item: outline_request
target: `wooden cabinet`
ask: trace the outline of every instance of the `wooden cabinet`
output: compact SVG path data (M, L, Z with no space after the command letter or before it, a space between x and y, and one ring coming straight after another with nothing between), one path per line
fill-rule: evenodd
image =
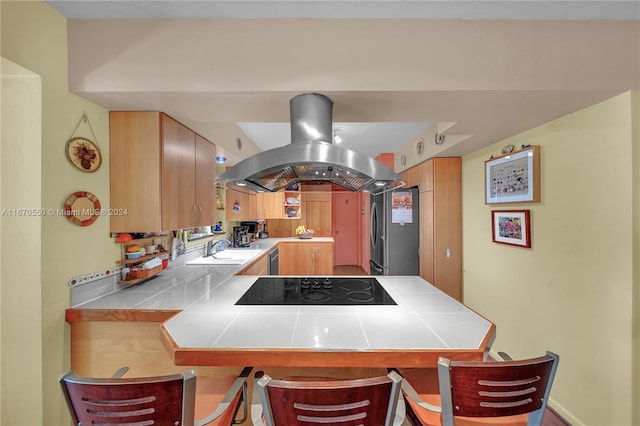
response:
M196 177L195 184L195 204L198 209L198 225L205 226L217 223L216 206L216 146L196 133L195 138L195 173Z
M309 228L314 229L316 237L329 237L333 236L332 218L332 190L331 185L303 184L300 191L285 191L285 197L288 192L288 197L295 197L296 200L300 200L300 217L296 218L278 219L271 219L267 221L268 230L271 237L290 237L295 236L295 229L300 225L304 225Z
M161 198L168 201L162 203L162 224L163 230L172 230L195 226L197 219L197 208L195 202L195 175L194 171L195 161L195 133L178 122L167 116L161 115L162 134L161 138L162 150L162 181Z
M302 200L300 191L296 190L295 191L285 190L284 193L284 202L281 217L288 219L297 219L302 218Z
M110 217L110 232L167 231L215 223L215 146L175 120L161 112L127 112L115 111L110 113L110 201L112 209L127 209L127 215Z
M312 184L302 186L302 201L304 209L304 215L302 223L315 231L314 235L318 237L323 236L333 236L332 209L332 198L331 185L324 184L322 185Z
M420 276L460 302L462 298L462 223L461 200L461 158L434 158L418 165L402 173L408 186L418 185L420 193L419 199L421 215L420 220Z
M237 221L263 219L282 219L284 216L283 210L285 195L283 191L257 193L238 186L228 184L226 188L225 195L226 212L225 215L226 220Z
M301 220L272 219L271 219L266 220L267 228L270 237L291 237L296 235L294 231L296 227L302 224Z
M290 242L283 242L279 244L279 275L333 275L333 242L328 242L310 241L298 242L294 240Z
M401 173L400 173L403 178L406 187L411 187L418 186L421 191L428 191L433 190L433 175L434 171L433 167L435 159L431 159L415 166Z
M285 201L285 193L281 190L276 192L265 192L257 194L257 219L280 219L284 217L283 208Z
M240 221L255 220L257 217L257 198L256 193L245 188L229 184L226 186L225 195L226 201L225 212L226 220L231 221Z
M333 275L333 243L327 242L305 242L301 243L298 243L298 250L297 258L298 270L297 274L306 275Z
M323 236L332 236L332 202L318 202L313 201L305 203L305 216L301 222L303 224L307 227L312 229L315 231L314 236L318 237Z
M434 248L433 260L434 264L434 282L438 288L458 300L462 301L462 224L461 191L461 158L439 158L434 160L432 177L433 187L433 224L431 233L427 233L426 238L433 242ZM429 184L429 179L425 182Z
M284 243L279 243L279 275L296 275L298 270L297 265L298 261L297 257L298 247L298 242L288 242Z
M267 253L256 260L246 267L239 271L236 275L268 275L269 264L268 263L268 254Z
M160 147L161 139L160 114L152 112L129 113L123 112L110 112L110 207L114 210L127 209L127 215L110 215L110 232L162 231L161 214L161 166L162 156Z

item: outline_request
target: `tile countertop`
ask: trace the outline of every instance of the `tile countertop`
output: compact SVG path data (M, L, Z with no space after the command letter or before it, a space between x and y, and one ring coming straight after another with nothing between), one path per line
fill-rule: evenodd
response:
M380 276L376 277L398 305L374 306L242 306L234 304L256 280L257 276L233 276L244 266L203 266L183 265L187 261L193 259L194 255L142 285L133 286L72 308L82 310L102 309L145 310L182 310L161 326L175 365L190 365L335 366L337 361L343 366L435 366L439 355L460 359L484 359L495 336L495 325L448 296L421 278L413 276ZM278 242L325 241L322 237L309 240L270 238L256 242L251 248L268 252Z
M262 254L258 254L242 265L186 265L184 264L204 254L204 248L181 256L175 261L171 261L168 269L163 271L155 277L142 283L122 288L115 292L94 299L85 303L72 305L73 309L154 309L183 310L202 297L204 292L231 277ZM317 237L310 239L292 238L272 238L256 240L248 249L269 252L277 243L296 242L334 242L333 237Z

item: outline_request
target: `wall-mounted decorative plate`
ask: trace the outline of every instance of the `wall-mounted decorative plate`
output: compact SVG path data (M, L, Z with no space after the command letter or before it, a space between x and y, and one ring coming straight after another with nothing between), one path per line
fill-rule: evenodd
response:
M417 156L421 156L423 152L424 144L423 140L424 139L420 138L416 141L415 146L415 151Z
M514 145L506 145L502 150L502 154L505 155L510 154L514 149Z
M75 137L68 141L65 148L65 153L70 162L83 171L88 172L94 172L100 167L102 158L99 148L91 140L80 137Z
M68 197L64 204L65 216L73 223L79 226L88 226L94 223L100 215L101 205L97 197L92 193L84 191L80 191L72 194Z
M407 159L406 155L401 155L400 160L401 165L406 165Z

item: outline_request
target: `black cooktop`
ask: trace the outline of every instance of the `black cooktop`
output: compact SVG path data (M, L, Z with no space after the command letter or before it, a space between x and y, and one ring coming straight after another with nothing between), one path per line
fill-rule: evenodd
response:
M260 277L235 304L238 305L396 305L396 303L375 278L362 277Z

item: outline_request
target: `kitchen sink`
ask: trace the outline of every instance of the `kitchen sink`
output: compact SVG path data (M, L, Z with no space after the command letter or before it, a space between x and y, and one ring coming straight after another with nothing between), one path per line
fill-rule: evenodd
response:
M188 265L242 265L263 252L260 250L234 249L227 249L211 256L201 257L186 263Z

